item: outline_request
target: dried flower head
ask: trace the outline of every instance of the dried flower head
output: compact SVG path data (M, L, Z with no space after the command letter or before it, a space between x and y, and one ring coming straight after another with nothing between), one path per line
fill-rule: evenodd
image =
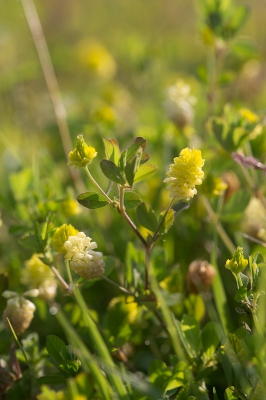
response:
M214 267L205 260L196 260L190 263L187 275L187 281L190 293L198 293L202 291L208 291L211 287L213 281L216 275L216 271L215 271Z
M2 292L2 296L8 299L6 308L3 313L3 321L6 328L9 329L9 325L6 318L8 318L14 330L17 335L24 332L29 326L33 318L36 307L33 303L23 296L30 296L35 297L39 294L39 290L32 290L27 292L26 291L23 295L19 295L15 292L7 291Z
M193 197L197 192L195 185L200 185L204 176L204 173L201 168L202 168L204 164L204 160L201 155L201 151L193 148L194 149L185 148L181 152L179 157L174 158L174 164L169 165L169 169L166 174L170 176L163 181L168 184L167 188L170 192L170 196L175 198L178 200L188 200Z
M64 246L64 244L68 239L69 236L75 235L79 232L70 224L63 224L61 227L57 228L53 236L52 243L52 245L55 251L62 254L66 254L66 250Z
M39 291L39 296L45 300L51 300L56 296L57 285L54 274L48 265L42 262L39 257L43 255L32 254L34 255L31 258L25 262L25 268L22 273L22 277L21 280L23 284L27 285L29 289L37 288Z
M96 242L91 242L91 238L86 236L83 232L79 232L74 236L69 236L68 240L64 244L66 252L65 258L70 261L70 266L76 273L82 277L87 280L97 278L104 274L104 269L105 265L103 259L103 254L100 252L95 252L94 249L98 247Z
M166 99L164 105L169 118L177 127L182 129L183 127L192 123L194 118L194 111L193 107L196 102L196 98L190 95L190 91L191 89L189 85L184 83L182 80L178 80L175 85L168 88L166 92Z
M70 166L74 166L76 168L83 168L87 166L97 155L97 153L94 147L90 146L88 146L85 142L82 134L81 134L77 136L77 141L76 146L74 150L70 152L68 156L70 161L69 161L68 165Z

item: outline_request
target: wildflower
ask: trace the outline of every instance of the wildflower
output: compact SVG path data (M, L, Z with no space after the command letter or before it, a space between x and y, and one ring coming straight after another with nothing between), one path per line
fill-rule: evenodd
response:
M65 394L64 391L60 390L61 391L55 391L47 386L46 385L42 385L41 388L41 393L36 396L37 400L62 400L65 398ZM75 395L75 398L79 397Z
M116 65L115 61L113 57L103 45L94 41L85 41L79 45L78 52L78 56L82 64L86 67L91 71L100 77L106 79L111 79L115 75L116 69Z
M188 286L191 293L198 293L201 291L208 291L211 287L213 281L216 275L216 271L215 271L214 267L205 260L196 260L191 262L189 266L187 277Z
M218 177L215 176L211 174L207 174L206 179L204 179L202 186L202 192L208 196L218 196L222 195L225 190L227 189L227 185L223 180L222 178Z
M21 282L26 285L31 289L36 288L39 290L39 296L45 300L51 300L55 297L57 288L57 284L54 275L49 266L42 262L37 254L33 254L31 258L25 262L25 267L26 267L23 271Z
M73 199L67 199L63 201L61 205L61 209L62 213L66 216L70 216L79 214L80 210L79 205L77 201Z
M243 248L239 246L236 250L231 260L227 260L225 266L228 269L233 273L237 275L238 274L247 266L248 262L248 260L244 258L243 253Z
M202 168L204 164L204 160L201 155L201 151L193 148L194 149L185 148L181 152L179 157L174 158L174 164L169 165L169 169L166 173L169 177L164 180L168 185L166 189L170 191L170 196L175 198L178 200L188 200L193 197L197 192L195 185L200 185L204 176L204 173L201 168Z
M26 292L23 295L19 295L15 292L5 291L1 295L8 299L6 308L3 314L3 321L6 328L9 329L9 325L6 318L8 318L14 330L17 335L24 332L29 326L33 318L36 307L33 303L23 296L29 296L36 297L40 291L37 290L33 290Z
M62 254L66 254L66 250L64 246L64 244L68 239L69 236L75 235L79 232L70 224L64 224L56 230L53 236L52 243L52 245L55 251Z
M87 280L97 278L104 274L104 269L105 265L103 259L103 254L100 252L95 252L94 249L98 247L96 242L91 242L91 238L86 236L83 232L79 232L74 236L69 236L67 241L64 244L66 252L65 258L70 261L70 266L76 273L82 277Z
M176 84L168 88L166 92L166 99L164 105L169 118L177 127L182 129L187 125L192 124L194 117L194 111L193 106L196 102L196 98L190 95L190 86L186 84L180 79Z
M252 124L258 122L259 119L257 115L255 114L250 110L246 108L241 108L240 110L239 108L239 113L242 118L246 120L249 124Z
M87 166L97 155L97 153L94 147L90 146L88 146L85 142L82 134L81 134L77 136L77 141L76 146L74 150L70 152L68 156L70 160L68 164L69 166L73 166L77 168L83 168Z

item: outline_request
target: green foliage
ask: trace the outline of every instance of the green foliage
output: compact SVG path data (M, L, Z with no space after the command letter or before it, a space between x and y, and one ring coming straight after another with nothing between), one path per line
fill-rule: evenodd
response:
M263 122L265 90L263 83L263 49L258 45L263 39L262 24L264 10L254 3L250 7L227 0L200 0L198 13L189 2L172 2L171 9L163 2L155 2L152 7L139 0L132 5L117 1L95 4L73 2L62 10L56 36L52 28L58 15L57 4L40 3L38 8L51 56L37 43L46 43L41 30L36 37L29 24L38 51L32 53L27 30L23 29L25 5L33 2L21 1L23 14L9 1L3 7L0 67L2 78L0 85L1 126L0 155L1 162L0 225L0 307L4 315L0 330L0 397L5 399L52 400L112 400L262 399L266 397L265 292L265 196L265 128ZM187 187L188 178L197 166L197 158L191 163L179 156L183 148L200 148L205 162L203 183L196 194L195 187ZM171 183L191 194L190 200L169 198L169 181L165 174L174 159L179 163ZM83 232L72 247L67 233L56 249L53 242L58 228L71 225L70 232ZM23 324L15 351L6 317L15 325ZM38 83L44 82L42 72L53 71L52 59L59 83L47 80L48 88ZM81 169L68 169L66 159L73 136L80 133L77 145L70 153L70 164ZM195 43L195 26L199 27L205 48ZM241 264L234 254L240 247L245 254ZM85 279L88 268L93 269L95 278ZM40 296L28 301L32 288ZM250 13L251 23L244 29L244 24ZM85 29L90 14L90 29ZM209 262L213 269L204 268Z
M72 350L72 346L67 345L58 337L54 335L48 335L46 342L46 348L48 353L50 357L50 362L59 370L60 374L49 376L44 376L39 378L38 381L39 385L45 384L56 385L60 384L65 382L67 377L75 376L79 371L81 363L75 356Z

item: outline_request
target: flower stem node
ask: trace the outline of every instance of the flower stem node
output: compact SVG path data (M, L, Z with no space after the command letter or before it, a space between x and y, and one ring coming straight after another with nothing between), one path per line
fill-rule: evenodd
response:
M243 248L239 246L236 250L231 260L227 260L225 266L228 269L233 273L237 275L238 274L244 270L248 263L248 260L244 258L243 253Z
M168 184L167 188L170 192L170 197L174 197L178 200L184 200L188 201L191 197L192 199L197 192L195 185L201 185L204 174L202 170L205 161L201 155L201 151L193 148L194 149L185 148L180 153L179 157L174 158L174 164L169 165L169 169L165 174L169 176L163 181Z
M68 165L70 166L74 166L76 168L84 168L89 164L91 163L93 159L97 156L97 153L94 147L90 146L88 146L85 142L82 134L81 134L77 136L77 141L76 146L74 150L70 152L68 156L70 161L69 161Z
M85 279L88 280L97 278L103 275L105 270L104 269L105 265L103 259L103 253L94 251L95 248L97 248L97 243L91 241L91 238L86 236L83 232L78 232L76 236L69 236L68 239L64 244L66 252L65 259L70 261L70 266L72 270Z

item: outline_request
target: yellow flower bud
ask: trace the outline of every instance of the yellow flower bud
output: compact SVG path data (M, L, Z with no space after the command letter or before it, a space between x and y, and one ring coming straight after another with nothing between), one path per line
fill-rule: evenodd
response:
M239 274L240 272L244 270L248 263L248 260L244 258L243 253L243 248L238 246L231 260L228 259L226 262L225 267L235 274Z
M77 136L77 141L76 146L74 150L70 152L68 156L70 161L69 161L68 165L70 166L74 166L76 168L83 168L87 166L97 155L97 153L94 147L88 146L85 142L82 134L81 134Z
M201 155L201 151L193 148L193 149L186 148L181 151L180 156L174 159L174 164L169 165L169 169L166 174L170 177L163 180L168 184L167 188L170 192L170 196L175 198L178 200L188 200L193 197L197 192L194 185L200 185L204 176L204 173L201 168L202 168L204 164L204 160Z
M64 246L64 244L68 239L69 236L73 236L77 234L79 232L70 224L64 224L56 230L53 236L52 243L52 245L55 251L62 254L66 254L66 250Z

